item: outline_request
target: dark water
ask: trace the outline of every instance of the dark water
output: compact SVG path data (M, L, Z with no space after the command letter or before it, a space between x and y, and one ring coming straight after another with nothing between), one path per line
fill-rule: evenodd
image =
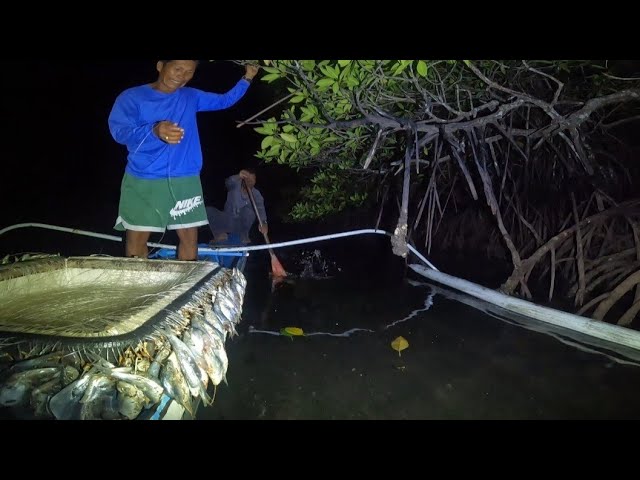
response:
M240 335L227 341L229 359L228 384L219 386L215 405L199 410L199 419L639 419L640 367L616 362L604 355L586 352L550 336L502 321L465 304L449 299L425 286L412 286L399 275L389 275L389 270L362 269L362 258L351 264L343 258L332 279L300 279L280 287L271 295L266 266L269 258L255 254L246 272L249 281ZM285 326L300 327L308 334L321 332L338 334L357 328L374 331L356 331L348 336L311 335L292 338L259 332L277 332ZM390 345L398 335L407 338L409 345L400 356ZM287 268L301 268L292 257L283 262Z
M404 262L391 254L387 239L359 237L277 250L277 255L288 271L298 275L271 292L268 255L265 251L252 253L245 271L248 281L239 336L227 340L229 361L228 384L219 385L214 406L199 409L198 419L639 419L640 391L640 367L619 363L604 355L586 352L550 336L507 323L432 289L416 273L408 276L423 285L413 286L406 280ZM44 243L44 236L22 237L20 244L27 250L82 254L97 253L121 255L121 244L63 234L64 243ZM288 326L303 328L306 336L292 338L273 334ZM391 346L392 340L402 335L410 344L400 355Z

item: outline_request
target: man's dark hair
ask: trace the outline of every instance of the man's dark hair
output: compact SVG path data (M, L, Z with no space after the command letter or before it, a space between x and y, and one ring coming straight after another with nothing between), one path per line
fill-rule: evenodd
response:
M166 64L174 60L165 60L161 59L161 60L158 61L165 63ZM198 60L192 60L196 63L196 67L198 65L200 61Z

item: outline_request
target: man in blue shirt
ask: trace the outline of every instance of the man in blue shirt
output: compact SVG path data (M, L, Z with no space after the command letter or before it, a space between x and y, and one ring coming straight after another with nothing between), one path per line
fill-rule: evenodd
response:
M151 232L163 232L167 229L176 230L179 240L177 255L179 260L195 260L197 256L197 243L198 227L208 223L204 204L200 175L202 164L202 154L196 119L196 112L221 110L231 107L243 97L258 70L257 66L247 65L243 76L233 88L223 94L207 92L186 86L195 73L198 62L194 60L161 60L157 62L158 78L155 82L127 89L118 96L112 108L108 121L111 134L117 142L126 146L128 151L127 162L122 183L118 216L114 228L121 231L126 230L126 256L147 258L148 252L147 244Z
M211 206L206 207L210 228L214 236L214 242L218 243L227 241L229 234L237 235L243 244L250 244L249 231L253 224L257 219L247 191L241 182L245 182L246 187L251 189L261 223L258 228L261 233L268 234L267 218L263 196L255 187L256 181L256 173L251 169L243 169L238 174L227 177L225 184L228 192L223 212Z

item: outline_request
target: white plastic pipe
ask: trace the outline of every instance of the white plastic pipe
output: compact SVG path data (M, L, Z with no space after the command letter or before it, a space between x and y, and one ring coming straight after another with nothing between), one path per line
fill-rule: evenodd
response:
M484 287L460 278L426 268L422 265L413 264L408 266L417 273L427 278L468 294L481 300L503 308L509 311L559 327L572 330L593 337L636 350L640 350L640 332L629 328L619 326L539 305L518 298L512 297L495 290Z
M291 241L276 243L272 243L269 245L263 245L246 247L220 248L210 249L202 248L198 251L208 252L246 251L261 250L272 248L278 248L322 241L358 235L369 234L379 234L388 236L392 236L390 233L379 229L363 229L313 237ZM439 270L412 246L408 244L408 248L417 256L431 268L437 271Z
M390 236L392 235L384 230L374 229L363 229L359 230L351 231L284 242L261 245L240 247L214 248L199 248L199 252L214 253L265 250L271 248L279 248L334 239L351 236L366 234L378 234ZM48 229L109 240L121 242L122 238L117 236L64 227L41 223L21 223L0 230L0 235L15 229L31 227ZM437 268L422 255L412 246L408 244L408 248L417 256L430 267L437 271ZM154 248L176 249L176 245L162 244L148 241L147 245Z
M64 232L108 240L121 242L123 238L113 235L103 234L99 233L59 226L41 223L23 223L13 225L0 230L0 235L16 229L29 227L40 228ZM176 247L172 245L168 245L150 242L146 245L156 248L170 248L175 249Z

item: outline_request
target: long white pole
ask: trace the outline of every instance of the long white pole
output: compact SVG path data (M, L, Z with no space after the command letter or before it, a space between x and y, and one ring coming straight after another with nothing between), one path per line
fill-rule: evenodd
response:
M429 279L460 291L509 311L559 327L577 332L638 351L640 350L640 332L629 328L623 327L535 304L525 300L513 297L454 276L441 272L426 268L422 265L412 264L408 266L417 273Z

